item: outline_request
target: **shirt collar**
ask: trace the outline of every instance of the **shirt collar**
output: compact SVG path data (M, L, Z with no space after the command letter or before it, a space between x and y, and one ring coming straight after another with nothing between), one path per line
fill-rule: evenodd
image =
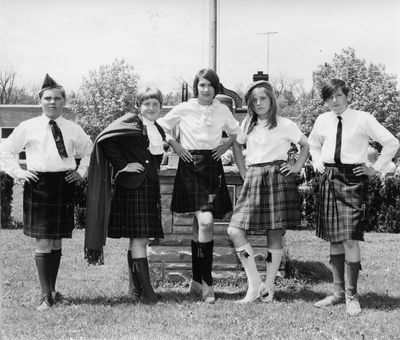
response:
M42 112L42 116L41 117L43 121L45 124L49 124L49 122L51 119L43 113ZM57 124L61 122L63 120L62 116L57 117L59 118L54 119L54 120Z
M142 115L143 124L147 126L154 125L154 121L149 120L143 116Z

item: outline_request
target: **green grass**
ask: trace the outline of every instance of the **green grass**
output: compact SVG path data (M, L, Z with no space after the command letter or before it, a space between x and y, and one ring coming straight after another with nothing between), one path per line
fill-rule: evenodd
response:
M316 309L312 304L331 291L331 278L328 261L328 244L317 239L311 231L287 231L287 242L291 258L290 269L294 277L277 282L276 302L270 304L256 303L243 306L236 305L234 301L240 298L245 290L243 275L239 273L230 274L230 279L219 278L216 283L217 301L215 305L204 305L187 292L187 285L158 281L157 291L162 295L162 302L154 306L132 303L126 294L127 287L126 240L108 240L106 250L106 265L97 267L88 266L83 259L83 231L75 230L72 240L65 240L57 288L73 301L73 305L53 308L50 312L39 313L35 310L39 289L34 261L34 240L24 236L21 230L1 230L0 244L3 306L1 332L3 339L223 339L277 339L395 339L400 337L400 289L399 254L400 234L368 233L362 247L362 261L363 269L360 274L359 289L363 313L357 317L347 317L343 305L325 309Z

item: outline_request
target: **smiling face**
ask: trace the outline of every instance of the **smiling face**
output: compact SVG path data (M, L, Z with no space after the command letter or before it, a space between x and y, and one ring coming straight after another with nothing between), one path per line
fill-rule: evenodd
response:
M261 87L258 87L253 90L250 98L253 111L257 114L258 118L262 120L267 118L267 115L271 107L271 100L267 94L265 88Z
M325 100L325 101L328 107L334 112L338 115L342 114L347 109L348 105L348 98L343 92L342 88L337 88L339 89Z
M147 119L151 121L154 121L159 118L160 114L161 106L159 101L155 98L150 98L143 101L140 106L140 111L143 116Z
M213 101L214 96L215 98L215 90L210 81L200 76L199 81L197 86L198 92L198 101L200 105L210 105Z
M59 117L63 112L66 102L63 96L62 90L58 88L46 90L45 89L40 100L40 104L42 107L44 113L48 118L53 120Z

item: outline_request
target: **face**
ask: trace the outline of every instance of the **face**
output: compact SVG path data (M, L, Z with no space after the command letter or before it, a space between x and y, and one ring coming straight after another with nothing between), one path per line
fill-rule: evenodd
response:
M62 94L62 89L50 89L44 91L41 99L40 100L40 104L42 107L44 114L50 119L55 119L59 117L62 113L65 106L66 102Z
M255 88L252 92L251 101L254 112L256 113L259 119L265 119L267 118L267 114L270 109L271 105L271 101L269 97L266 93L264 88Z
M215 95L215 91L211 84L211 82L206 79L200 76L198 86L197 85L198 90L198 101L200 105L210 105L212 102Z
M154 121L159 118L160 114L161 106L158 100L154 98L150 98L143 101L140 106L140 111L143 116L147 119L151 121Z
M339 88L332 96L328 97L325 101L329 108L334 112L339 115L341 114L347 109L348 105L348 99L344 93L343 92L341 88Z

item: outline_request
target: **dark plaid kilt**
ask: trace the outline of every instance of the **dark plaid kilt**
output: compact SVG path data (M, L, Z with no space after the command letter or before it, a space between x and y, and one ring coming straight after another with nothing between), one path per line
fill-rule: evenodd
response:
M367 175L357 176L353 173L353 168L358 165L343 165L325 164L325 171L320 180L317 228L316 233L317 236L329 242L340 242L346 240L364 240L363 235L365 220L364 221L368 190L368 179Z
M191 163L185 162L180 159L178 165L174 186L171 207L171 211L179 213L201 211L212 211L214 218L223 218L226 213L232 211L232 204L226 184L224 172L221 160L215 160L212 156L212 150L192 150L191 153L194 159Z
M38 173L39 181L35 182L30 182L26 181L24 185L23 202L23 206L24 234L33 238L46 239L50 239L71 238L74 225L74 196L75 184L65 182L66 172L48 172L46 173Z
M229 226L246 230L253 234L259 234L266 235L267 230L274 230L281 229L283 233L287 227L297 227L300 223L300 213L298 201L298 190L296 182L296 178L294 175L284 176L279 170L283 160L269 163L257 164L249 167L236 205Z
M111 208L108 226L108 237L113 238L163 238L164 235L161 223L161 205L160 186L159 182L150 179L146 177L138 188L134 189L130 189L120 186L116 186L112 199Z

